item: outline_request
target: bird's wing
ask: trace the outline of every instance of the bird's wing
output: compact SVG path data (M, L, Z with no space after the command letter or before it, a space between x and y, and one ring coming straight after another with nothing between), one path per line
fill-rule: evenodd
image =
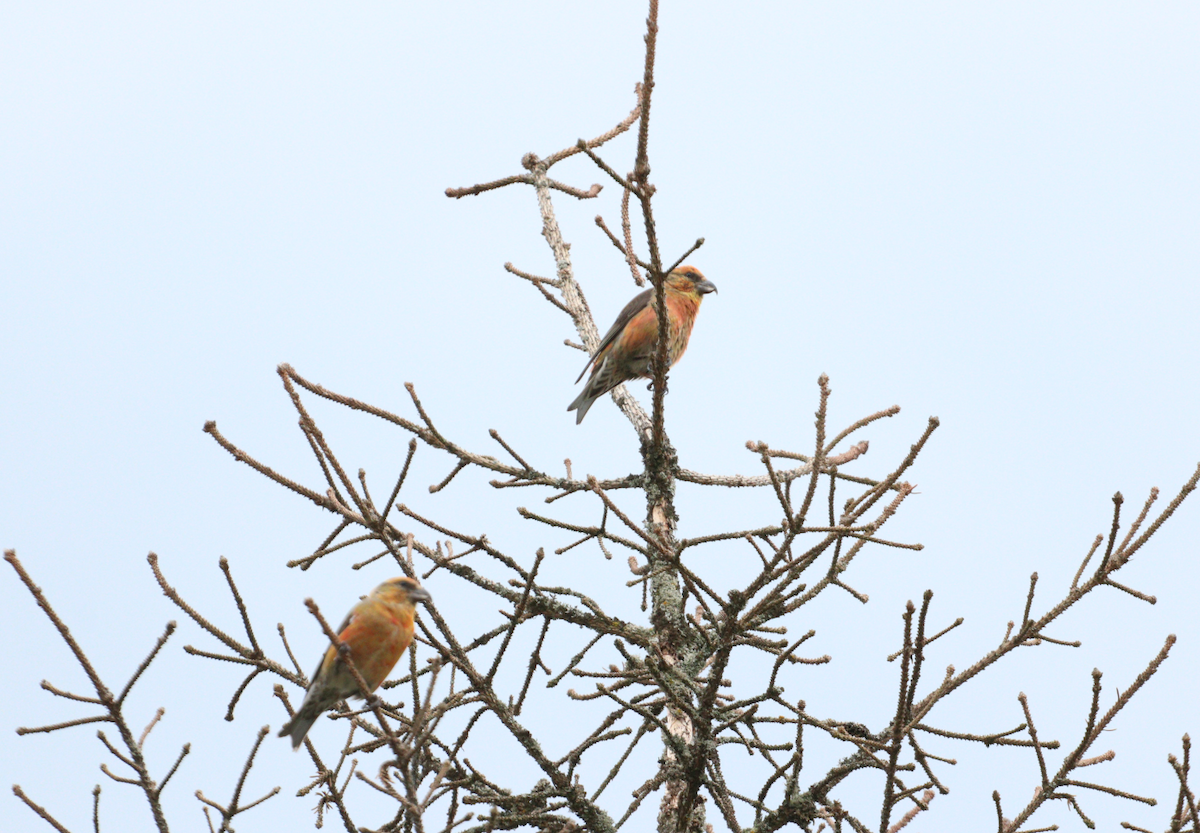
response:
M640 311L648 306L654 290L650 288L638 294L622 309L613 325L600 342L595 352L585 365L575 383L577 383L587 371L596 357L614 342L624 328Z
M337 651L336 647L331 643L327 649L322 655L318 665L309 679L309 687L311 687L325 664L329 651ZM335 632L341 638L359 609L357 604L345 617Z

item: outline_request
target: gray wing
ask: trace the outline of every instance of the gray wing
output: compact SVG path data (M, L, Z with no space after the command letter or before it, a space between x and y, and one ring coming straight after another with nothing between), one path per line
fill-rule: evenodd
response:
M334 633L340 635L348 626L353 615L353 610L347 614L339 626L335 629ZM323 652L315 670L309 679L309 689L316 679L319 672L324 661L325 652Z
M619 334L634 316L649 305L654 290L650 287L637 295L622 309L613 325L602 339L592 357L588 360L576 381L577 384L591 365L597 355L613 343Z

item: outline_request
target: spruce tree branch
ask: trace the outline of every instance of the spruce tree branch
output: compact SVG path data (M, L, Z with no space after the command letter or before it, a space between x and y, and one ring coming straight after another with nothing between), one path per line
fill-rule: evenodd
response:
M98 733L102 741L123 761L133 769L137 777L133 779L125 779L113 776L102 763L101 768L115 780L134 785L141 789L150 806L151 814L159 833L168 833L168 826L155 783L149 773L140 742L136 740L123 712L123 702L105 686L89 659L41 590L32 580L13 550L6 550L3 557L13 568L34 599L55 627L92 683L98 699L107 711L107 720L116 726L126 753L122 754L109 745L102 732ZM165 633L150 654L131 676L122 697L140 677L175 628L173 622L168 624ZM57 826L51 816L27 798L15 786L14 793L43 818ZM98 722L93 719L63 723L59 728L84 722ZM42 731L50 731L54 727L47 727Z

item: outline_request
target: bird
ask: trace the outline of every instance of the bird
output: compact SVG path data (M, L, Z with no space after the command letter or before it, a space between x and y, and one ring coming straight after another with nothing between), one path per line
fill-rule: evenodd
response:
M577 410L576 423L580 424L593 403L600 397L625 381L637 378L651 378L652 359L657 344L658 328L654 288L639 293L622 310L577 379L576 384L591 366L592 371L581 393L568 407L568 411ZM669 327L668 366L673 366L684 355L703 295L717 291L716 286L705 278L697 268L685 265L670 272L665 279L664 296L667 307Z
M431 602L431 595L412 578L396 577L382 583L353 607L337 630L339 640L349 646L350 658L371 692L376 691L413 640L415 607L418 601ZM298 749L315 720L338 702L352 696L363 697L361 688L340 656L337 645L330 645L312 676L304 700L292 719L281 728L278 737L290 736L294 750Z

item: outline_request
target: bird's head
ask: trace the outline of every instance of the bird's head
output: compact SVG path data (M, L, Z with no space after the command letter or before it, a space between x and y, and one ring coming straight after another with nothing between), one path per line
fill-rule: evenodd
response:
M701 272L694 267L685 265L674 270L667 276L667 287L677 292L698 297L718 290L716 286L705 278Z
M373 591L373 595L388 603L397 604L402 604L406 603L414 605L420 601L431 601L433 597L415 580L408 577L397 577L384 582Z

